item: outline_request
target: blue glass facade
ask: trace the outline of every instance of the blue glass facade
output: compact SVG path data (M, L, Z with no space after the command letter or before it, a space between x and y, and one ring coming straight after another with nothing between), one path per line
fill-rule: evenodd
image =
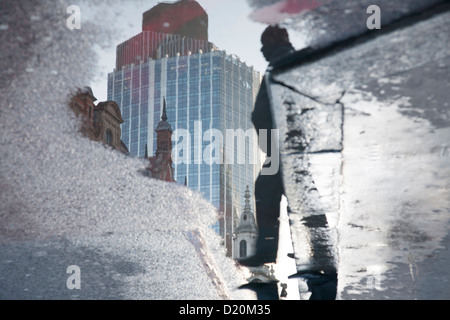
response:
M108 75L108 100L115 100L121 109L124 122L122 126L122 139L133 156L143 157L147 144L149 156L156 152L156 137L154 130L161 117L163 98L166 99L168 120L173 129L185 129L191 134L191 162L176 164L174 169L175 179L182 184L186 181L189 188L196 190L215 205L223 216L221 223L216 227L223 236L231 236L234 218L243 210L245 187L249 185L252 195L254 180L260 168L259 152L257 148L257 136L250 119L255 97L260 85L260 74L234 56L228 55L223 51L216 50L211 52L177 56L148 61L137 65L129 65ZM228 152L233 152L236 158L243 155L246 160L246 164L226 163L217 163L209 164L204 156L201 163L194 158L198 151L202 152L212 142L208 139L202 139L204 132L209 129L218 129L222 133L224 145L227 129L247 131L249 128L253 131L245 147L239 149L237 143L232 146L226 146L220 150L223 160ZM202 121L200 141L194 141L196 130L200 130L198 121Z

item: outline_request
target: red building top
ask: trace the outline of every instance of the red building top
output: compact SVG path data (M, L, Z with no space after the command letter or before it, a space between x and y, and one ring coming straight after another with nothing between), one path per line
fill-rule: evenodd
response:
M185 55L189 53L207 52L211 51L213 47L212 43L208 42L208 17L205 11L196 1L188 0L181 0L174 3L160 3L144 13L143 16L142 32L117 46L116 55L116 70L120 70L123 66L145 62L150 59L158 59L168 56L174 56L178 54Z
M174 3L160 3L144 13L143 18L142 31L150 31L169 34L175 34L199 40L208 40L208 16L204 9L196 1L190 0L181 0Z

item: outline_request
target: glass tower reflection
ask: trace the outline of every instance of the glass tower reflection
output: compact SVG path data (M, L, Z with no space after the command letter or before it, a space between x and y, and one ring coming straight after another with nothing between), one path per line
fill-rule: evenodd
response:
M217 49L215 45L208 40L208 16L202 7L195 1L183 1L171 3L160 3L143 14L143 23L142 32L118 45L116 52L116 69L108 75L108 100L113 100L119 105L124 122L122 126L122 140L126 145L132 156L144 157L146 148L150 157L156 152L156 138L155 129L161 117L164 98L166 100L168 120L174 130L183 129L191 135L190 151L191 158L189 163L174 164L174 177L177 182L199 192L217 207L220 217L219 221L214 227L223 238L228 254L232 252L232 236L234 227L244 206L244 196L247 185L253 195L253 184L261 166L256 133L251 122L251 115L255 98L260 86L260 73L240 61L238 57ZM209 129L219 129L225 139L227 129L239 129L252 132L244 148L238 148L237 144L220 147L220 157L224 159L233 152L235 158L243 155L246 160L246 164L228 163L209 163L207 154L205 159L203 152L211 143L211 139L203 139L203 134ZM200 139L194 140L197 131L201 132ZM173 146L177 148L177 141L173 141ZM199 153L202 157L198 161Z
M156 152L156 136L154 130L161 116L163 99L166 99L168 120L174 129L186 129L191 135L191 160L189 164L183 163L174 166L175 179L180 183L186 183L189 188L197 190L217 207L221 216L220 222L215 227L224 238L228 249L231 245L231 236L235 220L244 206L243 197L247 185L252 189L255 177L259 171L260 163L256 131L247 143L245 149L239 150L235 142L233 153L245 152L246 164L215 164L207 164L204 158L198 164L193 158L196 153L195 147L201 146L201 153L212 141L205 140L194 143L195 124L201 121L201 138L207 129L219 129L225 139L227 129L253 130L251 119L254 101L260 85L260 74L251 67L240 61L238 57L219 50L209 51L152 60L136 65L132 64L124 66L108 75L108 100L115 100L120 107L124 121L122 128L122 139L133 156L144 157L146 144L150 156ZM256 160L253 164L249 163L249 154ZM224 147L221 151L224 158L227 151Z

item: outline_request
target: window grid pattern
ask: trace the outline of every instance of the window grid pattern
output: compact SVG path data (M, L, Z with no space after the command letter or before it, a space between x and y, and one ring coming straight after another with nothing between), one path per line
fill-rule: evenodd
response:
M225 145L226 129L241 129L245 131L253 128L251 118L255 97L260 85L258 72L233 56L228 55L223 51L213 51L206 53L172 57L148 61L139 65L130 65L108 75L108 100L115 100L120 107L124 121L122 125L122 139L133 156L144 157L146 144L150 156L156 152L156 136L154 130L161 117L163 100L166 99L168 120L174 129L180 128L188 130L191 136L191 164L175 164L175 179L182 185L186 180L189 188L200 192L219 209L227 221L220 227L220 233L231 233L233 228L233 219L241 213L244 203L244 193L248 185L252 195L254 180L259 171L260 165L256 131L247 141L244 148L238 148L237 142L231 147L227 144L221 152L224 160L226 153L234 152L234 162L230 164L206 164L204 157L201 164L194 163L194 145L195 121L201 121L201 134L210 129L220 129ZM202 139L200 153L211 143ZM239 156L246 160L246 164L236 164ZM250 154L254 157L255 164L248 163Z

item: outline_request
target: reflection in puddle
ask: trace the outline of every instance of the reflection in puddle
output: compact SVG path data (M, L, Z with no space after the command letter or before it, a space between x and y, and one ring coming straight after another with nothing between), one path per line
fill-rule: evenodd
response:
M1 242L7 246L13 240L32 240L53 237L81 237L84 246L102 244L101 249L121 256L120 273L137 278L139 273L127 261L138 261L145 254L135 247L152 249L152 260L142 262L142 268L147 270L139 297L154 297L148 289L154 282L154 272L180 281L161 293L184 299L194 286L201 292L206 288L212 289L201 296L208 299L217 297L191 245L180 235L216 221L216 210L196 192L187 191L183 186L170 187L158 181L144 179L137 169L144 165L139 159L127 157L80 138L71 115L61 109L70 90L92 84L93 95L101 102L113 96L117 107L107 102L103 111L112 115L118 108L128 123L144 124L143 118L153 118L146 128L121 125L127 135L104 131L104 141L108 144L128 139L127 149L141 156L147 154L145 143L157 145L156 136L147 139L164 113L164 97L172 96L167 110L170 122L189 117L176 93L187 83L176 82L187 75L176 68L184 58L190 76L196 73L196 83L189 83L190 91L185 102L200 98L194 113L200 118L204 116L199 106L211 101L208 89L216 84L211 59L231 66L227 74L238 75L237 84L246 83L246 92L229 94L230 101L239 96L245 100L246 112L230 114L231 121L240 124L250 113L258 79L257 71L264 71L266 65L249 70L257 58L238 59L232 49L222 55L208 46L198 50L169 51L174 47L189 46L186 39L176 39L156 48L156 54L125 57L116 65L116 46L142 31L141 17L151 6L146 1L93 3L81 2L82 28L70 30L66 27L65 2L56 7L41 2L32 8L10 5L6 21L0 24L2 44L11 54L1 60L2 128L1 183ZM339 298L448 298L448 223L450 209L449 84L448 12L429 20L409 26L374 44L368 43L277 76L278 85L287 84L301 92L317 98L310 106L323 105L322 112L310 114L323 125L327 139L334 147L326 157L316 154L307 157L308 165L294 165L298 172L310 171L316 186L307 190L319 200L326 199L323 208L330 227L340 232L330 234L339 254ZM365 8L370 2L335 1L327 2L323 9L338 6L341 10L313 19L314 15L328 10L314 10L322 1L309 1L310 7L298 7L296 1L268 1L281 15L269 16L262 10L253 15L253 19L286 19L285 24L298 30L303 27L296 14L301 11L318 39L341 39L352 34L354 24L341 21L358 21L358 8ZM237 204L223 224L222 232L232 237L233 217L240 214L243 193L231 185L241 183L242 175L251 180L253 173L240 172L235 179L227 179L226 195ZM232 38L243 48L254 40L250 57L259 57L259 36L264 26L239 30L240 18L228 25L225 34L233 27ZM238 285L240 271L223 257L223 247L215 246L218 238L208 235L219 271L229 284ZM213 180L210 167L207 175L198 174L199 164L182 171L197 191L209 193L211 199L225 195L214 187L202 191L201 182ZM152 92L136 90L158 68L165 69L167 84ZM389 1L384 1L390 21L405 10ZM343 113L343 136L333 134L333 126ZM150 95L158 98L155 110L141 104ZM92 126L95 121L95 106L83 110ZM291 114L291 126L309 124ZM420 7L424 0L405 4L407 10ZM224 110L208 108L208 116L213 118ZM162 21L161 28L175 28L174 22ZM323 141L310 139L321 152ZM187 266L191 273L185 278L180 266ZM340 97L331 103L322 97L334 96ZM108 93L108 73L114 73ZM114 246L102 235L114 236ZM48 257L41 249L34 258ZM133 134L140 141L131 148ZM160 288L166 288L162 279L156 279ZM15 261L9 258L2 262L8 266ZM246 73L251 74L246 82L240 82ZM218 52L229 48L218 44ZM127 93L116 100L118 91ZM98 126L87 130L95 134Z

